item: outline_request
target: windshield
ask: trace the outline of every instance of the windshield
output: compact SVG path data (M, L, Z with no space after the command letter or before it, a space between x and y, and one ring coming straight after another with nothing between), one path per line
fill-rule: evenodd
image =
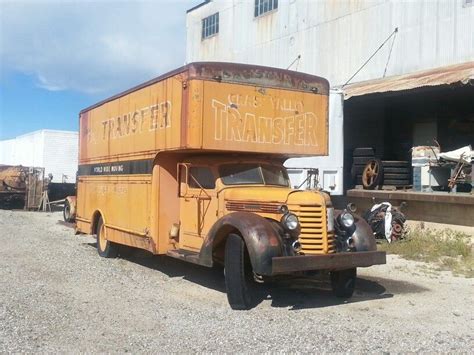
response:
M243 164L233 165L229 164L227 165L222 165L219 169L220 175L222 180L225 185L259 184L264 185L274 185L289 187L289 179L286 170L281 167L263 164Z

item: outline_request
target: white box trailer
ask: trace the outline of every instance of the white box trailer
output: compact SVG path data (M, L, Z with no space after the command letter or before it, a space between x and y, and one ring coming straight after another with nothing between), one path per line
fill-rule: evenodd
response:
M78 160L78 132L44 129L24 134L11 139L0 141L0 164L17 166L15 165L20 165L28 167L39 167L44 168L46 178L50 173L53 177L52 182L63 183L75 183Z
M315 169L318 169L317 181L319 182L318 187L328 192L332 195L343 195L343 163L344 159L343 108L344 96L342 90L335 89L331 89L329 97L329 154L326 156L321 156L297 158L293 158L289 159L285 162L292 186L298 188L303 189L312 188L312 179L314 179L313 173Z

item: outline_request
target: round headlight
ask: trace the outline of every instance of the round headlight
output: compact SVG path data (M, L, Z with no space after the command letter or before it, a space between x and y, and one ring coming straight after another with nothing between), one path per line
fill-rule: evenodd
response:
M283 223L288 230L292 231L296 230L299 226L299 221L296 215L289 213L283 217Z
M354 216L351 214L347 212L343 212L340 217L341 223L342 223L344 227L349 228L353 226L354 224Z

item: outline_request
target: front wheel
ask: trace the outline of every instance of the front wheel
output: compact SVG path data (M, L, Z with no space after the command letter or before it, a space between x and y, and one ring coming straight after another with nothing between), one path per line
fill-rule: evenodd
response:
M252 304L252 290L254 285L252 269L243 239L238 234L230 234L227 239L225 249L225 258L224 262L225 270L225 281L228 301L232 309L237 310L245 310L251 308Z
M353 269L349 269L337 271L332 271L330 275L331 279L331 284L333 293L338 297L343 298L348 298L352 297L355 288L356 276L357 275L356 268L351 268Z

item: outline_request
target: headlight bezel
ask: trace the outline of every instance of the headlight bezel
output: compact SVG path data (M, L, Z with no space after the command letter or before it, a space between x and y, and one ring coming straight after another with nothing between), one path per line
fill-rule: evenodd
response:
M295 233L299 231L300 227L300 223L298 218L295 213L287 212L282 217L280 221L280 222L287 231L291 233ZM290 219L294 220L292 221L288 220ZM289 225L291 223L294 225Z
M347 230L348 230L354 227L355 223L355 219L354 215L346 210L345 210L338 216L339 223L341 226L343 228Z

